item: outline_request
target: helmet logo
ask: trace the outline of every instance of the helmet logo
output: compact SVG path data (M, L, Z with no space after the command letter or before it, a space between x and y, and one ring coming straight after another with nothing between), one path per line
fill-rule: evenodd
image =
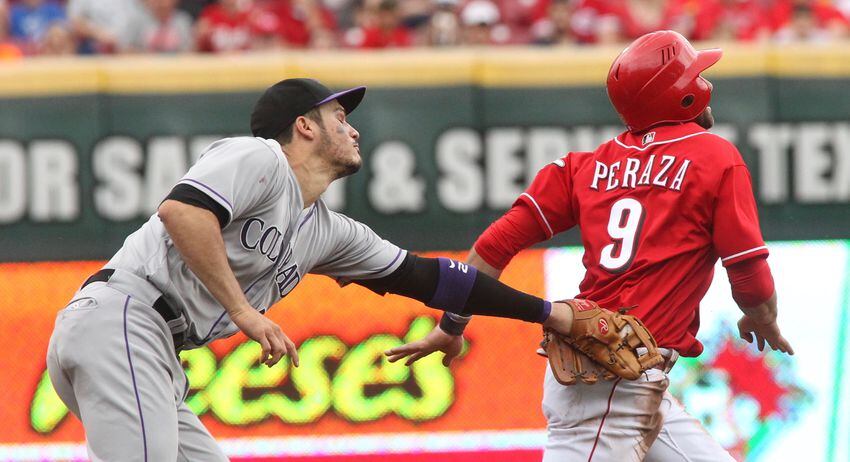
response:
M655 138L655 134L654 130L653 132L649 132L644 135L642 139L642 145L646 145L653 142Z

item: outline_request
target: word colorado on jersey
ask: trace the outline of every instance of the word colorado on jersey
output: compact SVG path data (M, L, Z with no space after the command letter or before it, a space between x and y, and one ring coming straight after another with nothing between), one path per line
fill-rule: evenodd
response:
M679 160L676 156L668 155L649 155L647 159L637 158L629 158L609 164L597 161L592 182L589 188L596 190L610 191L617 188L627 188L632 189L642 186L657 186L676 191L680 191L691 161L687 159Z

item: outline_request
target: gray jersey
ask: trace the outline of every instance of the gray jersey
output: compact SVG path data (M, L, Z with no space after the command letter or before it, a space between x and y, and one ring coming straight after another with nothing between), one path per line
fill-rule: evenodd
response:
M221 230L230 266L251 305L262 312L293 290L306 273L324 274L342 281L377 278L391 274L404 260L405 251L379 237L365 225L329 209L321 199L305 210L296 178L277 142L259 138L239 137L224 139L213 143L179 182L196 188L224 207L229 214L229 221ZM154 214L139 230L129 236L122 247L105 267L127 270L146 278L163 293L170 304L184 312L190 325L187 349L200 346L238 331L222 307L183 261L158 216Z

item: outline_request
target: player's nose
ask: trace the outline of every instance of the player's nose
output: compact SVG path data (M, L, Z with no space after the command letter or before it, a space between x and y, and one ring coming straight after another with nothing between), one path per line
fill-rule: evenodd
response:
M360 135L359 133L353 126L349 125L350 129L350 135L355 141L359 139Z

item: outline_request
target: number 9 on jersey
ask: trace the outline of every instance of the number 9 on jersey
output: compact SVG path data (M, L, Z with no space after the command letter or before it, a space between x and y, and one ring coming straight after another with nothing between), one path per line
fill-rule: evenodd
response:
M637 244L646 212L640 202L631 198L623 198L613 204L611 210L607 228L607 232L613 242L603 247L600 258L600 265L611 273L618 273L625 271L631 265L637 250Z

